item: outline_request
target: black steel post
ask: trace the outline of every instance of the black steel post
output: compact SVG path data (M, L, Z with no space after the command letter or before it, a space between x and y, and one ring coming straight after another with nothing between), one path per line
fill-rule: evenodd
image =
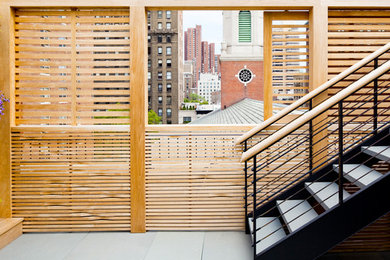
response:
M339 172L338 181L339 189L338 194L339 192L339 205L343 205L343 170L343 104L341 100L338 105L338 117L339 115L338 122L338 136L339 140L338 145L339 161L338 159Z
M309 122L309 167L310 175L312 175L313 163L313 124L311 119ZM312 99L310 99L309 104L309 110L312 110Z
M248 193L248 181L247 170L248 164L246 160L244 164L245 185L245 206L244 204L245 212L245 230L246 234L249 234L250 232L249 228L248 215L248 197L247 199ZM244 145L244 152L247 151L247 140L245 140Z
M253 219L253 240L254 260L256 257L256 252L257 254L256 247L256 218L257 216L255 215L256 209L257 200L256 197L257 190L256 189L256 180L257 178L256 173L257 169L256 160L256 154L253 158L253 215L252 213Z
M373 125L374 135L376 135L378 126L377 127L378 119L378 78L375 78L374 81L374 96L373 119ZM378 67L378 58L375 58L374 63L374 69L377 69Z

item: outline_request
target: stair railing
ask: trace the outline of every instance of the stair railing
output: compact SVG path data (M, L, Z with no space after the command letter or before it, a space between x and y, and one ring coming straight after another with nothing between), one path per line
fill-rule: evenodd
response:
M313 174L330 161L338 159L338 179L330 181L339 183L339 203L343 204L343 172L342 165L349 160L343 157L345 153L375 134L390 122L390 77L387 73L390 69L390 60L379 65L379 58L390 49L390 45L388 44L356 64L341 74L334 80L322 85L318 91L310 93L265 122L238 139L237 143L244 143L244 152L241 159L245 164L245 210L246 216L252 216L253 223L246 223L248 228L252 224L253 247L256 256L256 245L265 238L256 239L256 230L261 229L256 224L256 218L275 209L275 206L269 206L266 211L258 212L258 208L299 182L304 178ZM285 116L294 114L305 103L309 103L309 110L303 111L292 121L275 130L269 134L271 125L281 121ZM313 107L314 99L328 90L339 85L344 86L332 96Z

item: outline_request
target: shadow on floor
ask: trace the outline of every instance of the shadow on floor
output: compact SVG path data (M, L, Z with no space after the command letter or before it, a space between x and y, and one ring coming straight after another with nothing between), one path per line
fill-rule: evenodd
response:
M329 253L317 259L318 260L390 260L390 251L387 251L383 252L373 252L361 253L363 252L355 253Z

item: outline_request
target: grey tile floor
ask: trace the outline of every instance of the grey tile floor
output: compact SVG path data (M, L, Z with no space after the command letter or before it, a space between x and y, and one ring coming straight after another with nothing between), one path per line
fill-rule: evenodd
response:
M244 232L149 232L142 234L132 234L125 232L96 232L92 233L68 233L24 234L13 242L0 251L0 260L71 260L75 259L86 260L115 260L119 259L134 260L149 260L153 259L164 260L217 260L221 259L234 260L252 260L252 253L250 239Z

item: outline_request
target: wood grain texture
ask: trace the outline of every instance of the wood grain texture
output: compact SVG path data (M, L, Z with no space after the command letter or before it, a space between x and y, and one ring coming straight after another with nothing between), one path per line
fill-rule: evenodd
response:
M22 223L23 219L19 218L1 218L0 221L0 249L1 249L10 243L21 235L22 235Z
M48 11L25 9L16 9L15 18L16 64L16 105L15 110L16 124L51 124L55 125L64 124L73 125L116 124L129 124L130 68L129 9L89 9L83 8L52 9Z
M264 12L264 99L265 103L264 114L266 119L270 118L275 110L281 110L286 107L281 105L289 105L304 96L309 90L309 12L282 12L278 13L272 12ZM306 104L300 108L305 110Z
M146 226L147 230L244 230L243 188L244 182L244 176L242 172L243 164L239 162L242 147L234 145L234 138L242 134L248 127L219 126L219 130L199 129L189 127L185 129L172 126L167 129L149 126L147 130L146 143Z
M130 143L129 130L109 130L101 128L72 131L56 130L53 126L50 130L18 127L12 131L12 194L13 216L24 218L24 232L116 231L128 231L130 227Z
M130 23L132 27L130 39L131 41L131 91L131 172L131 188L132 186L131 195L131 215L132 221L131 232L145 232L145 144L145 126L147 123L147 94L146 90L147 80L147 20L145 8L141 6L132 6L130 9Z
M9 103L5 102L4 105L5 108L4 115L0 115L0 218L11 218L11 160L10 155L11 147L11 128L13 113L9 110L13 107ZM13 40L11 40L13 34L12 33L12 14L11 9L6 6L3 2L0 2L0 59L2 62L0 73L0 90L6 97L10 98L11 104L14 102L11 79L12 81L12 67L13 61L9 62L12 56L10 54L13 48L12 46Z

